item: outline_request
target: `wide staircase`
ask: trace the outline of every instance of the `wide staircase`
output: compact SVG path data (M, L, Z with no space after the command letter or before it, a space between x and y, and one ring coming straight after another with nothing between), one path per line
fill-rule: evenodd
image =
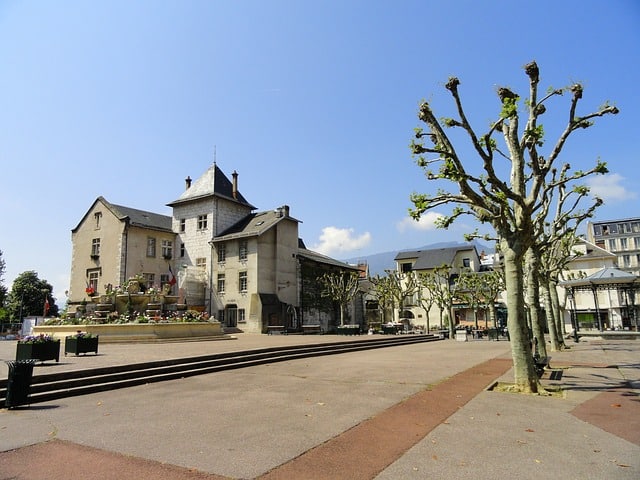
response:
M28 403L40 403L62 398L111 390L211 373L260 365L313 357L437 341L442 338L432 335L396 335L392 336L375 336L370 339L355 341L344 341L311 345L276 347L149 362L39 375L33 375ZM7 379L2 379L0 383L0 406L5 406Z

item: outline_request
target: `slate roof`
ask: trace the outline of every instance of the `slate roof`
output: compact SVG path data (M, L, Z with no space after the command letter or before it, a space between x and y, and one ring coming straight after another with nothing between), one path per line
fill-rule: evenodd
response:
M300 221L290 216L285 215L280 209L276 209L268 211L252 213L241 220L226 230L222 232L213 239L214 242L231 240L237 238L255 236L259 236L270 229L279 222L286 219L298 222Z
M112 210L120 220L124 220L128 219L130 225L172 232L172 217L155 213L118 205L111 204Z
M359 270L357 266L348 264L334 259L332 258L314 251L302 248L298 248L298 256L319 263L325 264L345 269L353 270L357 272Z
M252 209L256 208L248 202L238 190L236 198L233 195L233 184L225 175L218 166L214 163L204 174L192 183L190 187L183 192L180 197L167 205L172 206L213 196L242 204Z
M71 232L77 231L80 226L85 220L87 215L94 207L97 203L101 203L121 221L127 221L130 225L168 232L172 232L172 217L165 215L155 213L118 205L113 204L109 202L103 197L99 196L85 214L77 226Z
M416 259L412 267L413 270L424 270L433 269L445 265L452 266L455 258L458 252L465 251L473 251L477 257L477 253L475 245L462 245L459 246L422 250L400 252L394 259L396 261L411 259Z

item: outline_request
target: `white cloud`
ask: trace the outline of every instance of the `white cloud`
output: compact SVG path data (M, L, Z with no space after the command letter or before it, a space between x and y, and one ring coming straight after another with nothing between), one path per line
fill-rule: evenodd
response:
M590 187L592 195L600 197L606 202L614 203L637 198L637 193L626 189L622 184L624 182L625 178L618 174L611 174L594 176L588 179L587 184Z
M313 250L326 255L330 255L338 253L343 253L357 250L369 245L371 241L371 234L366 232L358 236L354 236L354 230L350 228L339 228L331 226L322 229L322 233L320 236L320 242L312 247Z
M410 217L406 217L397 223L397 228L400 232L404 232L406 230L431 231L436 230L437 228L435 223L438 219L443 217L443 215L436 212L427 212L422 214L419 220L417 221Z

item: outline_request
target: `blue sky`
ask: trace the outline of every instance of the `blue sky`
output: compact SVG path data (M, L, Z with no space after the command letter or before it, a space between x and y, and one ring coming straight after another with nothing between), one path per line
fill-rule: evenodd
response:
M637 193L640 110L638 51L640 46L640 3L633 0L508 2L448 1L161 1L86 1L28 2L0 0L0 153L2 168L0 195L0 245L7 268L4 281L8 287L22 271L33 270L52 284L60 307L69 281L72 230L98 195L114 203L170 215L167 204L181 195L186 175L198 178L214 160L228 176L236 169L241 193L261 211L290 204L292 215L301 220L300 233L307 246L340 259L417 247L439 241L458 241L473 227L465 221L447 231L435 230L431 222L406 222L410 193L433 191L408 151L420 99L428 99L439 117L452 115L452 105L443 85L451 74L460 77L464 105L476 129L483 131L499 110L495 88L506 85L526 96L528 85L521 66L534 59L539 63L543 88L579 81L586 87L581 113L594 110L608 99L622 110L618 116L600 119L594 127L576 134L566 147L564 161L588 169L598 157L608 162L610 173L591 186L606 200L597 219L640 216ZM556 138L552 118L564 123L567 112L568 96L548 107L548 137Z

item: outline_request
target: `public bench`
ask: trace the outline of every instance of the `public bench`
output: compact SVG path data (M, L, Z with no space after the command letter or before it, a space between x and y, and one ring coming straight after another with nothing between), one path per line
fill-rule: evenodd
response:
M542 376L545 369L550 368L550 362L551 356L541 356L536 354L533 358L536 371L539 377Z
M317 324L305 324L307 325L302 325L302 330L303 334L322 334L323 332L321 325Z
M270 325L268 326L267 327L267 334L269 335L278 334L276 335L283 334L287 334L287 331L285 326L281 325Z

